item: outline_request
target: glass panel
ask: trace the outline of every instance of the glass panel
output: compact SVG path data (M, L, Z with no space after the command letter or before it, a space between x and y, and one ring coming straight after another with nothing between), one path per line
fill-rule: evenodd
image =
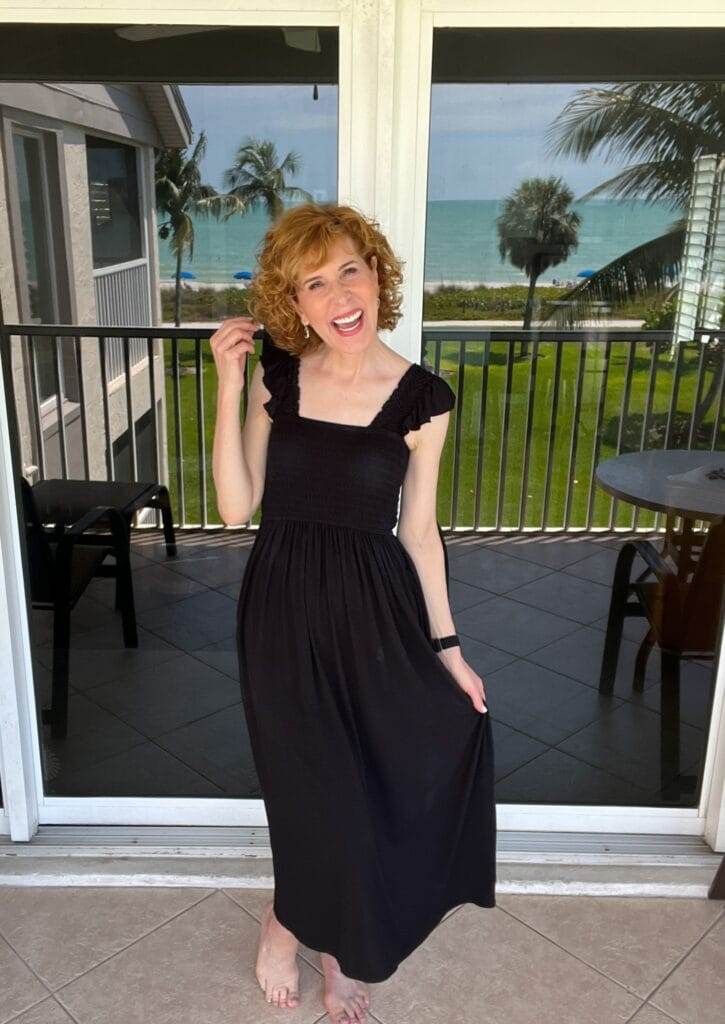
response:
M263 56L264 71L246 85L54 83L42 95L45 116L55 114L61 141L69 238L63 240L74 253L73 296L84 335L76 339L81 402L52 447L39 427L29 354L47 342L30 335L10 338L7 379L13 382L19 444L14 460L24 478L28 594L46 795L70 796L261 797L240 690L235 616L240 585L260 516L243 528L222 530L211 466L218 380L208 340L225 318L246 314L249 281L256 270L256 251L277 212L307 199L335 201L337 192L337 35L328 29L224 29L220 36L236 35L235 52ZM109 505L131 524L130 561L135 614L123 621L129 603L114 577L120 547L108 516L87 519L64 563L53 525L77 523L89 510ZM71 586L71 608L66 622L52 610L51 580ZM0 82L0 105L15 106L17 86ZM196 41L208 48L209 68L215 51L212 32ZM257 365L261 342L248 364L248 381ZM166 508L175 536L164 537ZM79 137L86 138L86 154L78 154ZM285 83L279 68L294 67Z
M139 193L135 147L108 140L86 135L89 205L93 250L93 264L95 268L104 267L137 259L142 256Z
M722 82L494 82L462 30L455 75L445 79L451 40L435 33L425 261L424 359L452 385L459 398L441 469L440 520L464 532L449 537L451 578L466 588L466 607L454 616L467 660L484 680L496 739L497 798L500 802L694 807L698 803L715 676L714 654L725 589L723 383L725 356Z
M56 299L54 289L54 273L51 260L50 227L41 141L36 137L15 133L13 137L24 260L24 269L27 285L26 301L31 321L35 323L53 323L58 321ZM38 339L35 345L36 369L41 400L56 393L52 346L48 339Z

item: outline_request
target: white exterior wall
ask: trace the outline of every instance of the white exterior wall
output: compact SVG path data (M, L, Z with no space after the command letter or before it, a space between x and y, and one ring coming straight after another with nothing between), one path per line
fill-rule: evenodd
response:
M19 22L181 25L339 25L340 36L338 201L354 203L376 217L397 253L407 262L402 320L391 340L401 353L415 359L421 330L432 37L435 27L547 27L648 28L725 26L723 0L640 0L636 5L608 0L587 7L578 0L511 0L506 4L489 0L267 0L264 4L234 0L123 0L111 7L102 0L52 0L5 0L2 19ZM698 808L617 808L521 805L498 806L500 829L701 834L719 851L725 850L725 661L721 651L711 739L706 756L702 799ZM17 640L20 577L18 540L13 518L0 519L0 551L8 584L9 611L0 606L0 658L14 636L19 656L14 667L0 669L0 701L5 693L6 711L3 773L17 779L22 761L38 740L22 745L24 737L35 729L33 718L23 714L21 693L29 687L21 672L28 648ZM214 825L264 823L261 801L129 800L94 800L87 822L121 822L125 813L148 823L208 824L212 802ZM39 814L32 789L26 799L17 796L13 810L13 833L18 839L31 835ZM80 801L38 798L43 821L64 821ZM8 493L7 452L0 453L0 496ZM43 792L35 752L23 769L32 773L37 793Z
M157 244L149 211L154 209L153 145L164 145L138 86L83 83L0 83L0 128L8 139L10 122L57 134L61 191L58 211L62 217L73 324L94 324L98 322L94 280L85 136L92 134L134 144L139 150L139 186L142 211L142 238L145 256L153 247L152 297L156 274ZM84 383L90 478L103 479L107 476L101 389L101 372L98 345L93 339L83 338L80 347ZM12 226L4 181L0 201L0 288L5 322L21 322L17 284L13 271ZM123 380L119 380L109 391L110 438L115 439L128 429ZM23 472L38 461L33 456L32 434L25 401L20 404L20 438ZM134 376L134 411L137 418L149 408L148 371ZM23 394L25 372L18 344L13 345L14 383L17 395ZM57 416L53 408L43 424L51 430ZM163 402L162 372L159 367L157 393Z

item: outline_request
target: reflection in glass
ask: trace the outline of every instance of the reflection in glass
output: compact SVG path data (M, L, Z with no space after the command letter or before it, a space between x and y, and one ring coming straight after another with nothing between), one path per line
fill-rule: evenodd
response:
M337 175L337 85L322 73L316 85L172 86L151 93L142 85L113 86L56 83L46 100L71 91L76 120L67 122L67 105L58 110L60 159L67 182L67 238L54 239L50 220L44 221L46 236L75 252L71 286L83 331L76 327L80 379L73 403L66 398L63 428L48 429L33 392L30 354L46 345L53 366L57 342L28 332L11 337L9 348L19 450L16 456L23 515L35 685L46 795L74 796L174 796L259 798L260 794L240 696L234 613L254 530L222 530L211 480L212 431L215 419L216 377L208 339L224 318L246 313L245 291L255 268L255 250L276 214L302 199L335 200ZM31 165L39 150L21 148L28 183L23 195L33 195ZM113 139L98 99L120 115ZM57 322L57 312L38 308L39 323ZM0 100L12 106L12 86L0 84ZM274 43L288 47L300 41L294 33ZM29 250L37 268L44 253L37 245ZM254 46L255 30L247 30L247 45ZM78 162L78 138L86 142Z
M55 277L51 253L51 225L48 204L49 200L42 145L40 137L14 132L13 136L17 189L21 224L22 248L30 319L36 323L57 323L57 304L54 289ZM42 401L56 392L52 348L46 339L40 339L35 348L39 392Z
M497 735L497 799L504 802L660 806L697 805L715 676L714 662L725 587L725 455L723 440L725 247L722 83L480 84L471 66L471 84L435 82L432 93L423 331L425 357L459 394L457 422L449 434L441 474L441 522L479 532L450 537L451 573L471 599L455 619L459 632L469 639L468 657L484 679Z
M96 268L130 261L141 257L142 253L138 183L135 148L110 140L86 135L86 148L88 171L89 208L93 249L93 264Z

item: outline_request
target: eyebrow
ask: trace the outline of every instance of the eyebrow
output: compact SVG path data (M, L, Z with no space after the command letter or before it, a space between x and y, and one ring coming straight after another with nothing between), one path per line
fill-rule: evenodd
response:
M302 283L303 286L319 277L319 275L314 275L306 279ZM348 264L356 262L356 258L353 258L340 265L339 269L342 269L348 265Z

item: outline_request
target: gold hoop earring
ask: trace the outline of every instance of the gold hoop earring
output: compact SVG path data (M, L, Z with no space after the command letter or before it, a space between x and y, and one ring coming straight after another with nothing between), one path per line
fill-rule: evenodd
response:
M309 339L309 330L308 325L304 324L304 331L305 337L308 341Z

